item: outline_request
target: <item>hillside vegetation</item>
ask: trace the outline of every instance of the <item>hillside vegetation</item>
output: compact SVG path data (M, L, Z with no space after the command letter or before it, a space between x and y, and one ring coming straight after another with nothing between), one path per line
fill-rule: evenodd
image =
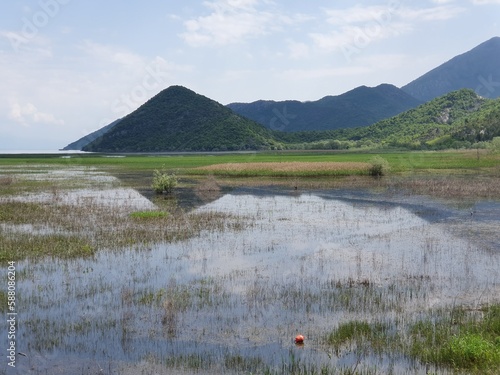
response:
M212 100L183 87L173 86L161 92L138 109L121 120L82 149L86 151L111 152L160 152L183 151L229 151L252 150L306 149L394 148L431 149L485 147L487 142L500 135L500 99L487 99L479 96L473 90L465 89L455 91L393 117L378 122L370 126L326 131L287 132L268 129L258 123L236 114L228 108Z
M278 130L287 132L306 131L331 130L371 125L378 121L398 114L423 103L394 86L387 84L382 84L376 87L370 87L362 86L338 96L328 96L316 101L303 102L290 100L286 101L266 101L262 100L251 103L232 103L227 106L240 115L247 117L273 130Z
M281 140L292 144L290 148L324 148L343 149L355 147L376 147L380 148L391 147L418 149L431 149L485 147L484 142L500 136L500 99L493 100L480 97L473 91L469 89L462 89L435 99L418 107L388 119L383 120L370 126L323 133L319 132L308 134L300 133L278 136ZM302 137L305 141L299 142Z
M116 152L151 152L174 151L212 151L273 149L276 142L269 130L258 124L236 114L224 106L212 100L181 86L173 86L161 92L122 120L100 137L84 147L83 151Z

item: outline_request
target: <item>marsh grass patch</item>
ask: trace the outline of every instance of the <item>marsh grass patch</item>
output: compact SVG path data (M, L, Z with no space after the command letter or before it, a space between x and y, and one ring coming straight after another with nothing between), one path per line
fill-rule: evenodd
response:
M495 369L500 368L500 305L494 305L478 311L470 311L460 308L443 311L436 317L416 322L409 330L410 343L407 351L409 355L424 362L447 366L459 370L467 370L477 374L488 373L495 373Z
M168 216L168 213L164 211L137 211L132 213L128 215L133 219L144 220L151 220L165 218Z
M96 247L86 239L77 236L53 234L43 235L36 235L25 233L16 233L15 236L9 236L4 234L0 234L0 241L2 244L0 251L0 262L4 263L8 261L17 260L28 258L53 257L64 258L89 257L95 255Z
M207 173L217 175L239 177L266 176L282 177L293 176L331 176L362 175L368 173L369 163L359 162L250 162L246 163L234 163L216 164L208 166L196 168L190 171L193 173Z
M155 211L135 211L125 215L121 207L113 207L90 200L79 205L40 203L9 201L0 202L0 223L6 224L1 231L2 246L0 257L2 261L51 256L64 258L89 256L100 250L116 250L128 247L143 248L154 244L184 240L197 235L203 230L212 230L221 231L242 229L249 219L223 213L211 212L186 212L181 209L173 209L173 213L168 213L163 210ZM37 232L33 234L32 227L37 228Z

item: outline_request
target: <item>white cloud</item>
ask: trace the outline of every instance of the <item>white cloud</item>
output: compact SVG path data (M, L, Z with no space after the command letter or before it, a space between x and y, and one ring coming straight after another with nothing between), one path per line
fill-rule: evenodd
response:
M321 50L326 52L343 51L353 49L358 50L366 47L373 42L396 36L408 31L410 27L407 23L395 22L387 25L383 25L375 23L368 24L364 27L358 26L344 26L332 31L329 33L310 33L309 36L312 40L315 46Z
M348 25L371 22L378 19L385 14L393 13L392 8L385 6L363 6L357 5L353 7L345 9L329 9L325 10L327 16L327 20L330 24L339 25Z
M396 2L392 5L380 6L363 6L357 5L344 9L325 9L326 21L331 26L327 32L313 32L308 34L317 49L328 52L342 51L349 56L353 51L359 51L374 42L397 36L414 30L424 22L441 21L451 19L464 12L465 8L452 5L442 5L424 8L410 8ZM434 0L441 5L448 0Z
M56 118L53 114L48 113L40 111L36 106L31 103L21 104L17 101L11 101L10 105L10 109L9 118L20 124L25 126L29 126L32 124L55 125L64 125L64 121Z
M441 21L451 19L466 11L467 9L462 7L456 6L443 6L445 5L428 8L417 9L415 8L403 8L398 11L398 15L404 20L421 22L424 21Z
M0 30L0 40L3 40L8 45L7 49L17 54L32 54L31 58L48 58L53 56L51 40L39 34L27 37L21 33L9 30Z
M296 25L311 19L312 17L302 14L287 15L277 9L273 8L274 2L266 0L216 0L212 1L206 1L203 3L205 7L211 10L211 14L187 20L184 23L185 31L179 35L183 40L192 46L215 45L227 45L239 43L246 40L263 36L276 31L282 30L284 26L291 25Z

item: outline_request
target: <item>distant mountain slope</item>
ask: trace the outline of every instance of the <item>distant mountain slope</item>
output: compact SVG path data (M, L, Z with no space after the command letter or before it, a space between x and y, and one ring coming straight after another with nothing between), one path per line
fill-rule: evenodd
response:
M394 86L386 83L373 88L362 86L338 96L328 96L316 101L305 102L293 101L258 101L251 103L232 103L227 106L237 113L253 120L273 130L279 130L288 132L314 130L329 130L365 126L372 124L382 119L390 117L421 104L421 102Z
M61 150L81 150L90 143L103 135L107 132L114 126L119 123L121 119L119 119L81 138L76 141L71 143Z
M341 139L371 141L382 145L418 148L425 147L440 148L471 145L463 142L475 143L473 142L490 140L496 136L500 136L500 99L493 100L480 97L471 89L462 89L435 99L418 107L388 119L383 120L373 125L357 129L350 129L342 135Z
M471 50L454 58L432 70L401 88L405 92L418 99L425 102L446 94L452 91L464 88L469 88L476 91L480 96L491 98L495 98L500 97L500 37L494 37Z
M276 147L277 143L269 130L254 122L236 114L228 108L210 99L181 86L171 86L161 92L123 119L104 134L84 147L83 151L116 152L155 152L168 151L247 150L270 149Z

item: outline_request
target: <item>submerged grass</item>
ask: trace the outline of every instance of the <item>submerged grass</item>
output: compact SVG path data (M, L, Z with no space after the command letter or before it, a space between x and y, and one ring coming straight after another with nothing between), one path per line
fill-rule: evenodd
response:
M16 233L14 237L0 234L0 242L2 246L0 250L0 262L14 261L26 258L54 257L63 258L86 257L94 255L97 249L89 240L76 236L56 234L38 235L23 233Z
M203 230L221 230L242 228L248 220L240 217L215 212L195 213L188 213L178 208L169 213L162 211L140 211L127 214L119 207L110 207L106 205L90 202L78 205L51 203L36 203L8 200L0 202L0 224L5 224L0 234L0 261L51 256L64 258L88 256L99 250L110 249L110 250L133 246L141 248L156 243L183 240L196 235Z
M447 366L459 370L465 370L480 374L487 373L496 374L500 366L500 305L494 305L473 314L461 309L454 309L449 312L443 312L436 318L421 321L413 325L410 329L410 340L407 353L411 356L423 362Z
M340 324L338 328L327 336L326 341L329 345L333 345L338 350L344 345L348 345L352 343L360 343L366 340L372 342L380 335L387 331L387 326L381 323L373 323L371 324L365 321L359 321L355 320Z
M397 321L390 325L385 323L354 320L340 324L337 328L325 336L325 343L333 348L335 355L339 356L348 353L354 353L363 356L371 352L381 354L394 355L398 353L408 356L425 364L431 364L438 367L449 368L455 371L477 374L497 374L500 367L500 305L494 305L481 310L472 312L462 308L444 309L434 313L429 317L404 327L402 331L396 329Z
M277 301L282 301L279 311L300 312L302 316L312 316L318 306L332 315L339 311L360 316L374 316L374 321L355 320L341 324L337 329L324 335L325 345L330 345L338 355L353 352L356 357L369 353L404 355L417 361L467 372L494 374L500 365L500 306L496 305L472 315L461 308L434 313L416 323L402 326L397 322L376 321L383 315L406 319L403 309L409 294L396 295L393 299L369 281L330 282L308 288L299 283L272 284L264 280L248 287L245 296L247 308L265 312ZM187 239L205 230L236 230L251 224L250 219L218 213L189 213L179 208L175 196L169 200L154 198L162 209L130 212L89 201L78 205L62 204L52 183L36 182L27 191L52 192L52 202L20 202L9 199L0 201L0 261L47 257L91 257L100 250L128 247L147 248L154 243ZM319 166L326 162L366 163L370 154L320 155L275 155L196 157L128 157L121 159L85 159L82 163L94 163L118 176L168 163L176 168L181 164L185 173L192 173L186 169L230 160L249 161L238 176L247 176L246 167L259 179L214 178L215 171L206 170L207 176L193 176L201 182L195 192L210 201L212 192L216 196L224 185L263 184L262 175L273 183L305 188L330 187L373 187L384 190L395 189L413 193L452 197L499 197L499 175L492 174L479 178L475 172L467 176L449 175L445 178L437 174L407 176L399 173L418 170L427 172L441 167L491 168L492 159L486 154L479 161L466 154L427 153L383 154L396 176L374 180L366 176L331 177L338 176L334 170L327 170L324 179L300 178L317 175ZM121 292L124 303L156 308L162 328L171 337L176 335L184 313L208 307L220 309L229 302L224 286L207 278L184 284L170 283L159 289ZM289 374L381 374L377 369L358 368L356 364L348 368L305 362L290 351L280 368L270 367L258 358L230 354L222 358L193 354L163 359L163 366L201 371L218 366L230 373ZM291 168L282 175L293 178L274 179L272 170L252 170L252 163L276 163L279 159L296 161L277 163L281 169L285 164ZM3 197L24 191L16 185L19 181L16 177L0 183ZM150 183L130 178L135 188L149 187ZM136 172L133 177L150 175ZM68 328L76 331L83 328L77 326Z

